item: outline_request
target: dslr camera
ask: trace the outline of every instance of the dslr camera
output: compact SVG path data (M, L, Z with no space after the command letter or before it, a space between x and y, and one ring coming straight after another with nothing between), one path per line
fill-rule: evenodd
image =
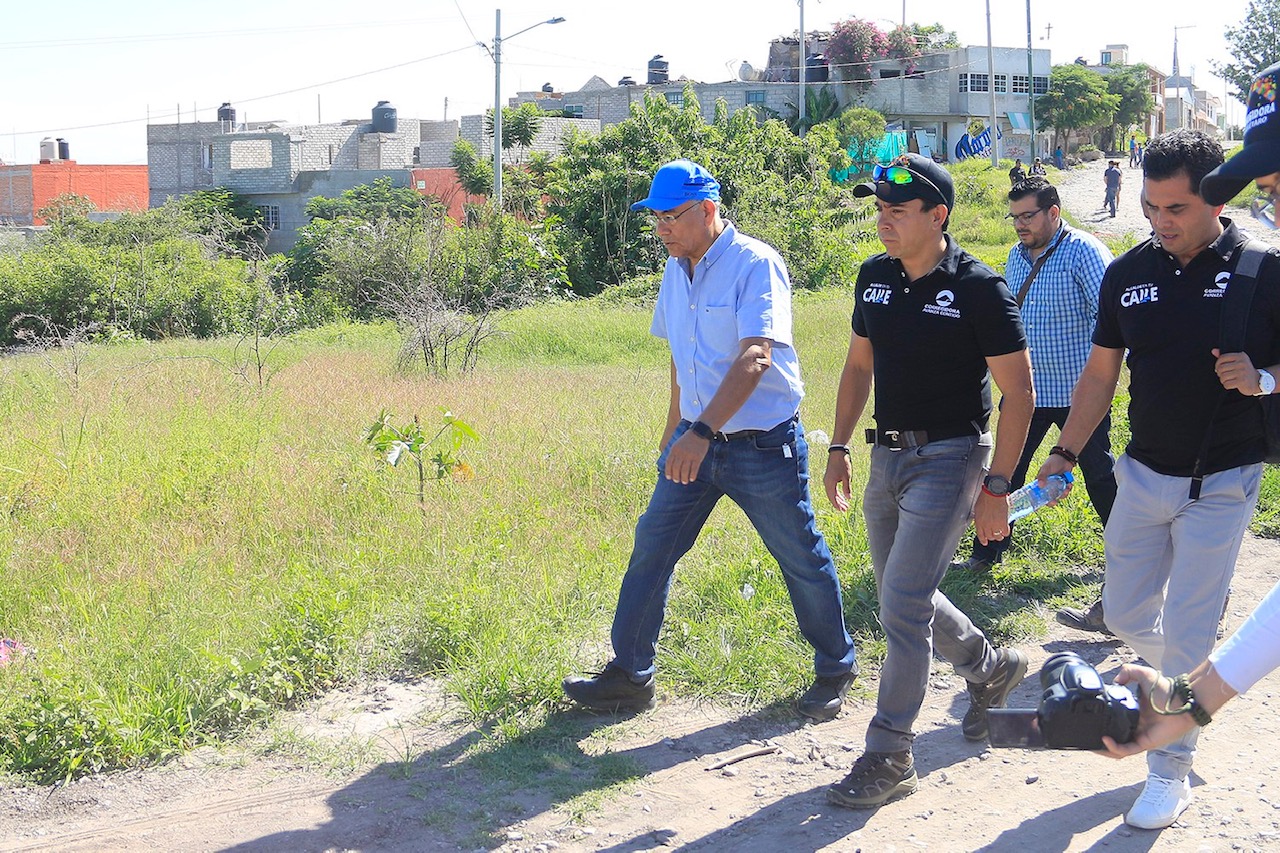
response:
M1131 741L1138 725L1139 705L1133 694L1123 686L1104 684L1097 670L1074 652L1060 652L1050 657L1043 666L1039 677L1043 691L1038 709L992 709L988 712L991 746L1001 747L1102 750L1102 736L1109 736L1119 743Z

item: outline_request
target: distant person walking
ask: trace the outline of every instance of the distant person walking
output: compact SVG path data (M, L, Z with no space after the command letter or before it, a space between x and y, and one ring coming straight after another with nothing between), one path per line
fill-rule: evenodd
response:
M1104 207L1109 209L1111 218L1115 218L1117 209L1123 174L1119 168L1119 160L1109 160L1107 169L1104 173L1105 196Z
M595 676L565 678L563 691L581 706L610 712L643 710L654 707L657 645L676 562L689 550L722 496L740 505L780 567L802 635L814 649L815 681L799 700L799 713L819 721L835 717L857 672L854 645L844 625L840 584L828 546L817 528L809 488L808 448L797 410L804 393L792 335L791 288L785 264L773 248L738 231L721 216L719 184L701 165L680 159L658 168L647 197L631 206L651 210L654 231L669 251L650 332L667 340L671 351L669 407L661 438L654 492L636 527L632 555L621 585L612 630L613 659Z
M1028 173L1028 177L1043 177L1047 175L1047 170L1040 157L1035 157Z
M1137 145L1135 136L1131 135L1129 142L1129 167L1132 168L1138 165L1137 154Z
M1062 148L1059 145L1054 152L1054 157L1056 168L1062 170L1066 168L1065 156Z

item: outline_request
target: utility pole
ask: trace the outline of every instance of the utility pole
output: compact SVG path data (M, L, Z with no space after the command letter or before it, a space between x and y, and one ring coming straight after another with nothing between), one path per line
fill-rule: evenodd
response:
M1180 129L1184 127L1182 108L1182 80L1179 68L1178 45L1178 31L1182 29L1196 28L1196 25L1174 26L1173 78L1176 84L1177 124L1176 129Z
M798 0L800 13L799 26L799 66L798 75L799 87L798 122L800 133L803 136L806 114L806 82L807 60L807 42L805 28L805 0Z
M988 89L990 101L990 140L991 162L993 167L999 167L999 137L996 112L994 58L991 23L990 0L986 0L986 9L988 46Z
M1036 155L1036 130L1034 92L1034 76L1031 7L1031 0L1027 0L1026 5L1027 29L1027 48L1028 90L1030 137L1030 149L1029 154L1030 162L1034 162Z

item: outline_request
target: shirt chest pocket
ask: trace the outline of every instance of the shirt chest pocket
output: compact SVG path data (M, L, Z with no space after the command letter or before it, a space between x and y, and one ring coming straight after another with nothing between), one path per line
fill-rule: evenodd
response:
M734 306L722 306L708 305L700 308L695 317L695 336L698 344L707 346L717 355L735 355L739 347L739 334Z

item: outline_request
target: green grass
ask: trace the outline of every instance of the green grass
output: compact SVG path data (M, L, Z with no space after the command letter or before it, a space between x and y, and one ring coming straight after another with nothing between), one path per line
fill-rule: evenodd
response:
M264 386L235 340L132 343L0 360L0 562L0 636L20 637L37 655L0 671L0 771L48 782L99 769L144 764L257 726L272 713L331 685L370 675L442 678L485 732L473 748L557 785L556 762L595 781L565 789L562 802L588 803L592 791L632 779L635 767L580 758L557 729L561 677L600 664L635 521L648 501L667 400L668 351L649 335L643 284L626 298L542 304L504 316L474 375L444 380L393 371L399 340L390 325L333 325L300 333L271 352ZM798 632L780 572L741 513L726 501L679 567L661 647L662 691L764 709L788 704L809 679L812 653ZM1100 578L1101 540L1082 489L1062 507L1024 520L1011 555L990 578L949 577L943 589L999 641L1033 640L1044 631L1045 605L1088 600ZM428 430L446 408L478 430L482 440L462 452L475 478L432 482L420 506L412 474L388 467L362 443L362 430L385 408L403 420L417 412ZM842 288L796 296L795 332L808 392L801 411L810 429L829 430L837 377L847 348L852 293ZM847 619L868 672L884 654L861 513L837 514L817 495L819 520L840 565ZM963 164L969 202L1004 213L996 198L1006 175ZM1280 481L1268 472L1257 529L1279 533ZM1122 397L1115 412L1117 448L1127 436ZM992 232L987 254L1007 252L1008 237ZM854 484L865 481L865 454L859 452Z

